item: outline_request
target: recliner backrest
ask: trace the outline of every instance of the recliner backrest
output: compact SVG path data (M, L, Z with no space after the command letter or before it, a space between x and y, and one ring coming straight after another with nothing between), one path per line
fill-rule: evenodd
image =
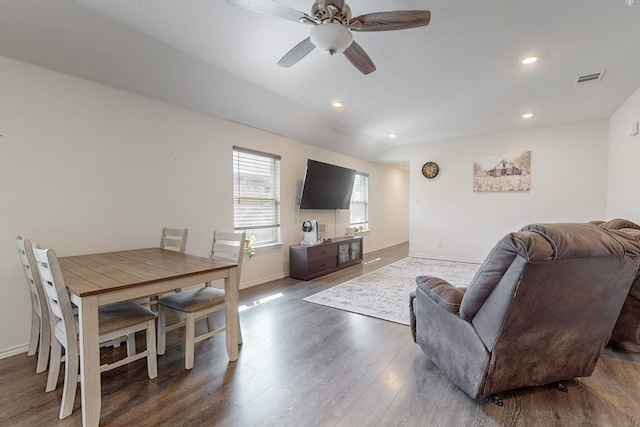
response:
M526 271L536 265L535 269L546 268L551 276L547 282L535 282L531 286L566 286L577 280L577 272L560 273L567 268L565 264L555 267L552 263L564 260L590 258L606 258L599 261L601 268L611 274L616 273L614 257L637 257L640 253L640 245L618 232L587 224L533 224L525 227L518 232L505 236L492 250L467 289L460 305L460 318L472 322L490 352L503 326L505 317L524 278ZM563 278L560 274L567 274L571 277Z

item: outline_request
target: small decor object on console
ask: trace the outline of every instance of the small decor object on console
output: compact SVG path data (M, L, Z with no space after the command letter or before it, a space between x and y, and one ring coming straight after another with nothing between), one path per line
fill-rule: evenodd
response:
M304 236L301 245L314 245L318 243L320 239L319 236L319 220L304 220L302 224L302 231L304 232Z
M439 171L439 166L434 162L429 162L425 163L422 168L422 172L423 176L429 179L435 178L438 175Z

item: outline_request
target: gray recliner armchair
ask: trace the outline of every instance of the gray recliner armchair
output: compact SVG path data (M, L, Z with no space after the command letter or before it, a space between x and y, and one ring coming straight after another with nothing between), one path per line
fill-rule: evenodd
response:
M640 242L620 232L588 224L533 224L506 236L494 247L466 289L456 288L440 278L428 276L417 277L417 290L411 294L411 328L414 339L447 377L473 399L483 399L499 392L527 386L537 386L574 378L590 376L611 334L640 262Z

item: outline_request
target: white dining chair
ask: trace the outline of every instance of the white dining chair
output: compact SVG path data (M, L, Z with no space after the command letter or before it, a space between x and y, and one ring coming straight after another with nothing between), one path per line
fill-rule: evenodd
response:
M37 353L38 355L36 367L36 373L44 372L47 368L49 360L49 355L51 339L51 325L49 315L49 311L47 302L33 254L31 241L18 236L15 238L18 253L30 290L31 308L31 329L29 345L27 355L31 356Z
M52 333L49 372L46 389L47 392L56 389L62 356L62 346L65 350L65 372L62 399L59 418L64 419L72 413L79 375L79 351L77 319L74 315L69 295L56 254L53 249L41 249L34 247L33 254L50 311L51 318L55 324ZM99 371L104 372L143 358L147 358L147 367L149 378L157 378L157 367L155 325L155 313L131 301L99 307L99 343L108 342L119 337L128 336L127 345L127 356L115 362L101 365ZM135 333L139 331L146 331L146 350L136 354Z
M213 312L225 309L225 290L212 287L208 281L203 288L188 290L158 299L158 354L163 355L166 349L166 332L181 326L186 326L185 337L185 369L192 369L194 361L195 344L225 331L226 325L215 329L213 322ZM211 258L219 260L232 262L237 264L236 279L239 287L246 233L233 233L216 231L214 235ZM196 320L207 318L208 333L196 336ZM177 323L167 326L167 313L173 313L181 320ZM239 343L242 343L241 330L238 326Z
M173 250L177 251L181 253L185 253L188 233L188 229L182 229L170 228L164 227L162 231L160 244L160 248L165 249Z
M188 234L188 229L182 229L163 227L161 234L161 238L159 248L167 250L171 250L182 253L185 253ZM134 302L150 308L154 311L157 311L157 302L160 297L167 295L171 295L171 292L160 295L153 295L135 299ZM114 342L106 344L112 346L117 347L122 343L116 339ZM173 292L180 292L181 288L177 288Z
M164 227L162 231L160 246L161 249L172 250L185 254L188 233L188 229L182 229L170 228ZM162 296L158 295L151 298L152 303L150 304L155 305L155 301ZM175 292L180 292L182 289L175 289Z

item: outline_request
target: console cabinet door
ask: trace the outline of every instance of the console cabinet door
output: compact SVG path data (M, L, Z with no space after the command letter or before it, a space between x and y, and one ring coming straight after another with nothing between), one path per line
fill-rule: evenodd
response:
M350 243L346 242L338 245L338 265L343 264L349 262L351 259L351 247Z
M362 259L362 253L361 240L359 240L351 242L350 247L350 259L351 261L360 260Z

